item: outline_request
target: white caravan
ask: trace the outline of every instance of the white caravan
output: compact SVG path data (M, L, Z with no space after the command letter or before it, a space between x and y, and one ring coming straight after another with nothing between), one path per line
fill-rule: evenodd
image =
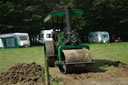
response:
M10 33L8 34L2 34L1 33L0 38L6 39L8 42L6 43L11 44L15 41L12 42L11 40L13 40L9 38L15 38L17 43L19 47L26 47L30 46L30 42L28 33Z
M99 31L95 32L90 32L88 36L88 42L93 43L108 43L110 41L110 37L108 32L104 31Z
M40 36L39 41L41 44L44 44L45 41L51 41L52 39L52 35L53 29L49 29L51 30L43 30L40 32Z

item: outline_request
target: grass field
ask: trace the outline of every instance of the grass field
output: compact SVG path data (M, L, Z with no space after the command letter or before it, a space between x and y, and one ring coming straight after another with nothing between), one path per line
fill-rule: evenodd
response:
M17 63L27 63L36 62L37 64L44 65L43 58L44 60L44 55L43 46L38 46L36 47L22 48L16 48L8 49L4 49L0 50L0 72L7 71L8 68L13 65Z
M92 56L93 58L96 62L94 65L94 68L92 68L96 71L112 71L117 69L118 68L111 67L106 64L105 63L105 62L110 63L112 63L114 61L120 61L124 63L128 64L128 43L126 42L124 43L115 43L101 44L89 44L89 45L91 49Z
M13 65L17 63L25 63L23 62L27 63L36 62L38 64L42 65L42 66L44 65L43 58L44 57L43 46L37 46L37 47L21 48L5 49L1 49L0 52L0 72L8 71L7 70L8 68ZM96 64L94 65L98 66L98 65L102 68L106 69L110 69L111 68L106 68L103 62L120 61L124 63L127 63L128 65L128 42L124 42L120 43L116 43L100 44L87 44L89 45L91 49L90 50L94 60L96 60Z

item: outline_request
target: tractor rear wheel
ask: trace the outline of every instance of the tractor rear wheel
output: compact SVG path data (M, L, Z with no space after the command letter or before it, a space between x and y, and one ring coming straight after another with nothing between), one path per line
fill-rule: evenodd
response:
M53 67L55 66L54 62L55 64L55 58L56 60L55 55L55 51L53 41L46 41L44 44L44 50L45 60L49 61L48 62L48 66Z

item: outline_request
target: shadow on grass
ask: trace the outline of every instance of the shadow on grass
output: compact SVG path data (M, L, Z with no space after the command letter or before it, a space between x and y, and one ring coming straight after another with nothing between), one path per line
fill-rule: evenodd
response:
M111 66L118 67L118 65L122 62L118 61L113 61L107 60L103 59L105 60L100 59L96 59L94 64L93 65L92 72L103 72L107 71L107 70L103 68Z

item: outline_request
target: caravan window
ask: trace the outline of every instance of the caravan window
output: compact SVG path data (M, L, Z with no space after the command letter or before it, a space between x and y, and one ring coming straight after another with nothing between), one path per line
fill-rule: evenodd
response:
M48 34L47 33L46 38L52 38L52 34Z
M102 38L108 38L108 35L106 34L102 34Z
M27 36L20 36L20 40L27 40Z
M15 44L14 39L6 39L7 46L15 46Z

